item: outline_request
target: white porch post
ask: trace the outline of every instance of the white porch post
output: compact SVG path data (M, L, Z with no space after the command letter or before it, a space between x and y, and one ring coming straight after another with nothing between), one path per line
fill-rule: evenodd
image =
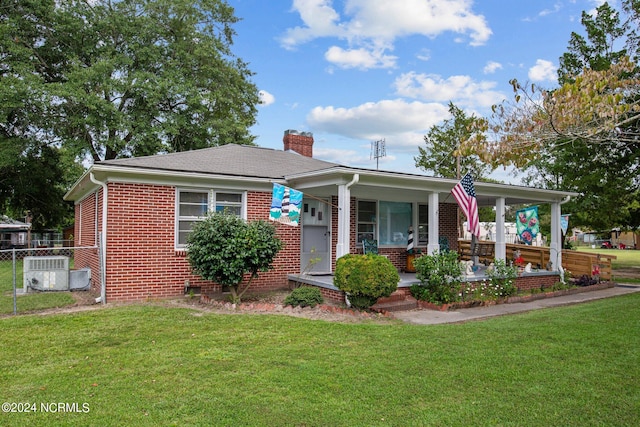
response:
M430 255L439 250L439 193L435 192L428 195L428 228L429 236L427 249L427 253Z
M550 250L550 260L552 263L552 267L553 271L558 271L562 264L561 229L560 223L561 215L561 204L556 202L551 204L551 227Z
M495 207L496 211L496 232L495 255L495 259L501 259L506 261L506 242L505 215L505 199L501 197L497 198Z
M359 174L354 174L352 181L338 186L338 235L336 247L336 259L350 253L350 213L351 209L350 204L350 187L359 181Z

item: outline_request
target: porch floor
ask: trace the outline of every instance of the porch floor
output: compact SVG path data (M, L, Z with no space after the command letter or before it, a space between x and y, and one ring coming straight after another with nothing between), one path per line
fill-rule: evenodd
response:
M290 282L296 282L302 284L311 285L338 291L340 290L334 284L334 277L333 273L314 273L310 274L289 274L288 278ZM407 273L401 272L398 288L407 288L420 283L415 273ZM486 273L486 266L478 266L477 271L471 276L462 275L462 282L471 282L483 280L489 278ZM527 273L519 273L520 277L557 275L560 273L543 270L535 271Z

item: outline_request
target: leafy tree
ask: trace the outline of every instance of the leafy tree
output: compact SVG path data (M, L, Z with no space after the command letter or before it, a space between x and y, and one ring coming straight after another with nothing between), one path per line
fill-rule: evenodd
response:
M16 103L15 109L30 120L29 132L32 138L50 144L59 143L81 157L89 156L93 161L185 150L230 143L253 143L248 128L255 123L256 105L259 101L257 88L249 79L252 74L243 61L233 55L231 47L235 33L232 27L237 21L232 8L222 0L125 0L9 1L0 10L0 24L2 28L2 85L0 99L16 99L12 87L19 84L23 92L36 95L29 102L37 107L32 109L25 103Z
M273 224L265 221L246 222L237 216L221 213L214 213L202 221L197 222L188 238L188 259L194 272L206 280L210 280L224 286L229 286L234 303L240 303L243 295L250 287L252 280L257 277L259 272L267 271L272 268L272 263L277 254L282 247L282 243L276 234L276 230ZM246 274L249 275L247 283L243 284Z
M52 226L61 220L60 212L66 209L61 199L62 190L79 177L79 167L73 163L187 150L225 144L230 142L251 144L254 138L248 130L255 122L258 93L246 64L232 54L233 26L237 21L232 7L222 0L70 0L61 2L53 0L3 0L0 4L0 160L3 168L0 207L7 212L32 211L42 226Z
M640 76L638 65L628 54L637 52L637 46L633 46L632 40L638 29L640 1L627 0L623 2L628 19L622 21L620 14L606 3L597 8L597 15L582 14L587 37L572 34L567 53L563 55L559 72L560 87L553 90L544 90L512 80L515 102L494 106L494 116L483 125L493 135L486 141L471 140L468 144L495 165L514 165L528 170L527 182L548 188L573 190L582 194L577 200L573 200L562 209L573 212L572 223L602 229L618 226L638 226L632 219L632 207L637 201L640 165Z
M476 153L463 143L472 138L483 138L483 133L479 131L474 134L475 124L479 119L473 115L469 116L461 109L450 102L449 111L451 118L446 120L440 125L433 125L424 138L427 147L419 147L419 155L414 158L416 166L437 176L452 178L459 178L469 172L476 179L484 177L491 169L488 164L484 163Z

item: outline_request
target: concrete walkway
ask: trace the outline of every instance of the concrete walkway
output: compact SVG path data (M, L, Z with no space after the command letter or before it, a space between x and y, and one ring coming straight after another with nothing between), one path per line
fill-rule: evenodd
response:
M500 304L490 306L467 308L443 312L425 309L394 312L394 317L408 323L421 324L436 324L462 322L509 314L524 312L539 309L573 304L622 295L640 291L640 285L617 284L615 287L563 296L542 299L521 303Z

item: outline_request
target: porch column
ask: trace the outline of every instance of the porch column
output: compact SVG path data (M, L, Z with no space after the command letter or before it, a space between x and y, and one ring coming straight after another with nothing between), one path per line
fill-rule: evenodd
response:
M433 192L428 195L428 231L429 235L427 249L427 253L430 255L439 250L439 193Z
M506 261L506 242L505 213L505 199L500 197L501 198L497 198L495 207L496 211L496 232L495 255L495 259L501 259Z
M551 204L551 225L550 248L550 259L553 271L558 271L562 265L561 228L560 224L561 214L561 204L556 202Z
M336 248L336 259L350 253L350 213L351 209L350 204L350 187L359 181L359 174L354 174L352 181L348 183L338 185L338 234Z

